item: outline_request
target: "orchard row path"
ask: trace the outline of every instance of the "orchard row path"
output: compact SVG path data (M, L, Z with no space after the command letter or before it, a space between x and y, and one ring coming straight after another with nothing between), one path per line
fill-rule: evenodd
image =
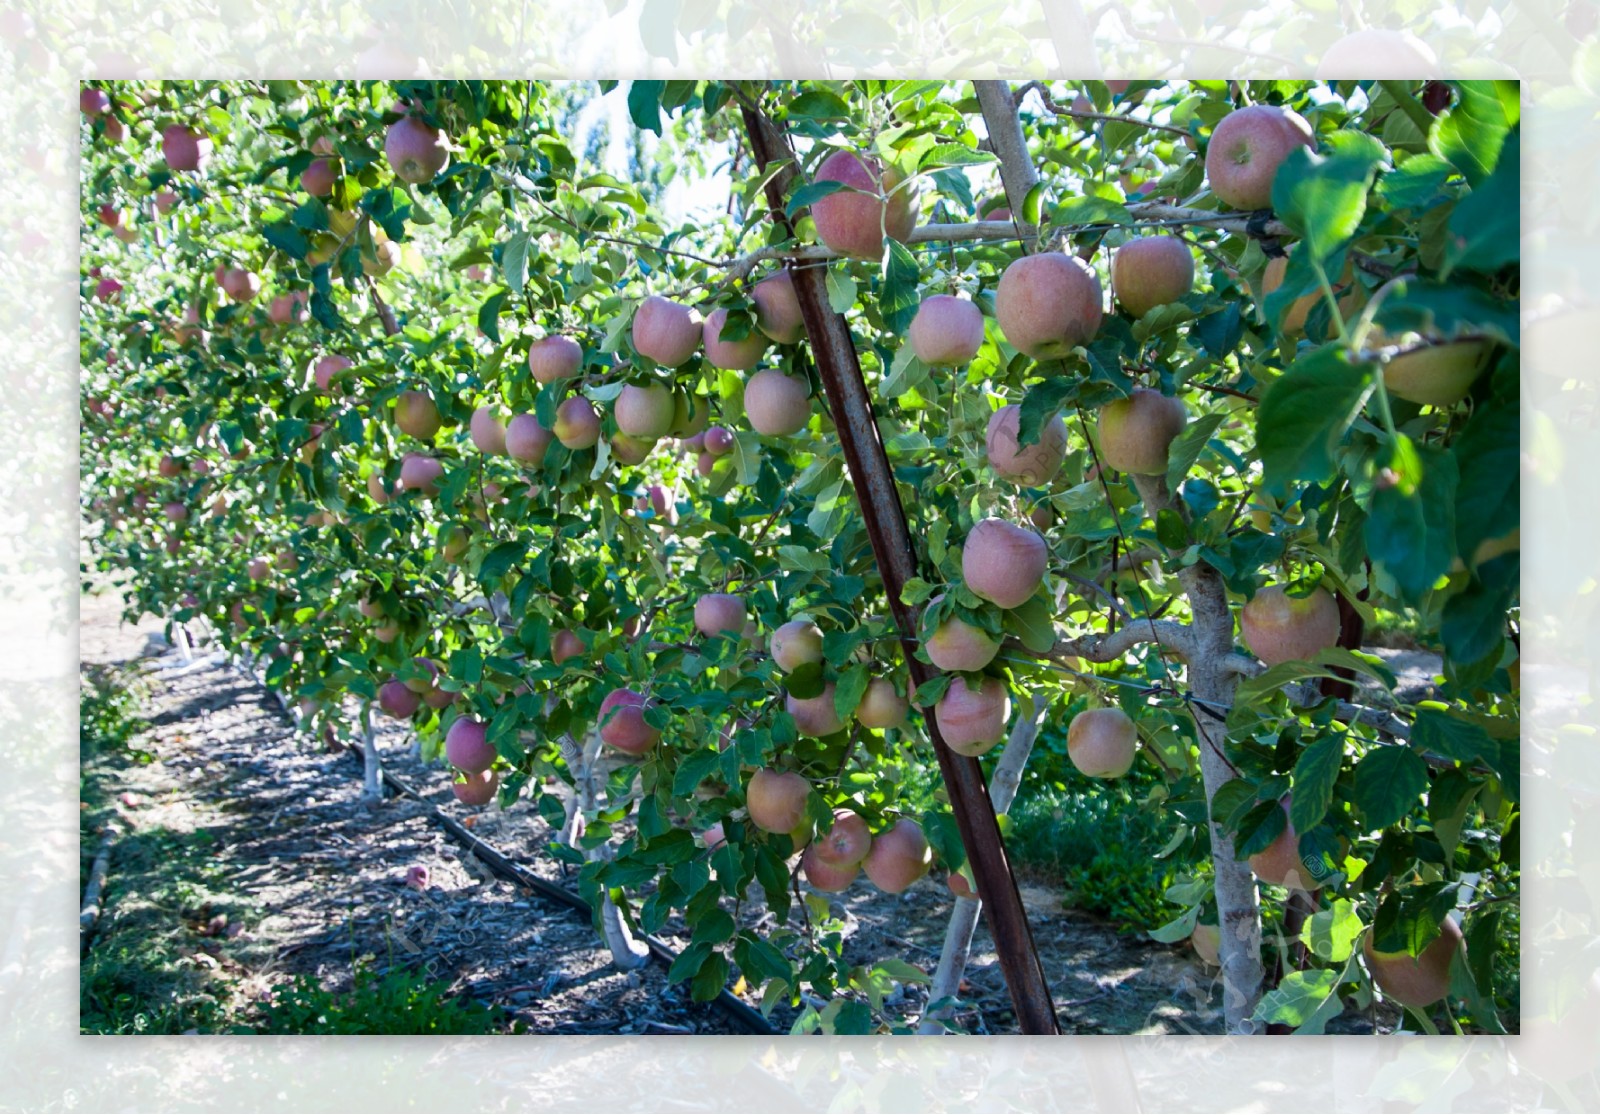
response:
M196 664L181 670L154 616L123 625L121 596L109 590L81 597L80 668L135 688L141 727L128 757L95 764L104 818L117 825L119 846L164 849L155 859L114 852L99 935L115 941L119 919L145 919L177 946L189 1001L216 1004L215 1016L248 1026L295 976L310 976L331 993L349 991L359 964L380 975L395 966L425 971L455 995L501 1006L504 1025L537 1034L703 1034L738 1032L712 1005L692 1003L687 985L670 986L660 964L622 973L587 919L498 877L429 818L425 804L397 796L369 809L360 803L360 763L347 752L298 733L271 695L244 672L197 652ZM1023 894L1065 1033L1217 1033L1220 990L1185 947L1159 946L1067 909L1050 886L1024 883ZM952 903L944 882L929 878L896 897L861 883L829 901L845 926L846 958L862 963L893 956L932 972ZM508 808L467 809L454 802L443 767L419 761L403 730L389 722L378 739L385 766L527 871L561 884L563 868L546 851L552 830L525 799ZM996 957L980 923L962 996L974 1005L955 1019L968 1033L1016 1032ZM140 871L184 874L170 902L153 901ZM926 989L910 983L897 990L894 1008L914 1021ZM670 922L660 935L674 949L687 945L688 934ZM783 1005L771 1018L785 1032L796 1014ZM756 902L746 921L770 927L771 917ZM407 883L418 867L427 870L427 889ZM84 836L85 873L97 843ZM203 1012L188 1029L207 1030Z

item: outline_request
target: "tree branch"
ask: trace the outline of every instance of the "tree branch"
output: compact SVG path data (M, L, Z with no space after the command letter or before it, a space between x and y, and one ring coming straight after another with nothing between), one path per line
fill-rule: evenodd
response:
M1012 217L1018 230L1026 237L1035 234L1035 226L1025 223L1023 216L1027 199L1040 179L1026 144L1017 109L1017 102L1006 80L984 80L973 83L980 105L991 145L1001 164L1001 176Z

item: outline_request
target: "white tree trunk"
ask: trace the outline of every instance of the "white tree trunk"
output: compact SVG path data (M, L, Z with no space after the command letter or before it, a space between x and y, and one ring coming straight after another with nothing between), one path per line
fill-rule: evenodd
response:
M562 737L561 748L574 777L575 793L568 801L566 822L563 827L562 840L570 846L575 845L584 830L586 816L595 806L597 768L601 745L598 730L591 732L581 753L571 736ZM600 911L602 933L616 966L623 970L636 969L648 963L649 947L633 937L614 902L605 896ZM590 862L611 857L612 850L608 844L602 844L584 851L585 858ZM572 761L577 756L577 767Z
M1203 784L1208 803L1234 773L1224 755L1226 711L1233 698L1237 679L1229 664L1233 651L1233 619L1221 574L1205 563L1196 563L1178 574L1192 611L1193 649L1187 660L1187 686L1195 702L1190 705L1198 739ZM1256 880L1247 863L1236 859L1233 840L1213 817L1209 825L1220 934L1219 957L1223 978L1225 1026L1228 1034L1250 1034L1257 1031L1251 1018L1261 995L1264 972L1260 957L1262 932ZM1152 517L1174 502L1163 477L1134 477L1147 512Z
M191 642L185 627L182 623L174 620L173 625L176 646L183 664L188 666L193 660L193 652Z
M929 1003L956 996L970 956L972 940L982 905L979 899L961 897L956 899L929 993ZM1014 799L1023 771L1037 737L1042 717L1033 697L1029 695L1022 700L1004 751L991 777L990 800L997 815L1004 814ZM920 1035L936 1035L946 1032L942 1022L954 1012L948 1004L927 1014L918 1029Z
M363 701L361 708L360 721L364 770L362 802L371 805L381 802L382 794L381 768L376 743L376 732L372 722L370 702Z

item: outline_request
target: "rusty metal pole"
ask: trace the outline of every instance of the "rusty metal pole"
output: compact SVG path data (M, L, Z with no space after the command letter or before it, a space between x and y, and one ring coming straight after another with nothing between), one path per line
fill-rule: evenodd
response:
M909 530L846 319L829 308L822 268L790 269L809 339L897 628L913 684L919 687L938 672L916 659L916 617L901 598L903 585L916 574L916 560ZM979 893L1021 1031L1026 1034L1058 1034L1059 1030L1047 980L1038 956L978 761L952 752L943 742L931 714L925 717L966 853L972 863ZM797 167L786 137L758 107L747 104L741 109L752 152L764 172L779 164L783 168L768 177L765 188L773 219L793 232L783 204Z

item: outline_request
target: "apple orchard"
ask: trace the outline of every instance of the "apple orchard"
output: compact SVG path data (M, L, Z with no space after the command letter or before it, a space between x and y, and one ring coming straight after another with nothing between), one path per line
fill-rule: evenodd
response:
M90 569L127 571L129 609L205 626L298 707L303 730L364 745L369 798L380 795L374 720L404 721L464 809L528 798L550 824L620 964L638 956L632 938L680 918L691 938L670 973L706 1000L739 978L764 1008L799 1008L796 1030L929 1032L949 1016L976 916L985 919L1024 1033L1058 1026L1008 859L1003 816L1033 757L1055 747L1091 785L1121 781L1199 867L1167 891L1167 920L1143 928L1215 964L1227 1031L1317 1033L1339 1012L1384 1002L1406 1030L1496 1032L1517 1028L1519 182L1518 88L1491 82L260 82L96 83L82 87L82 499ZM937 974L892 956L849 965L826 897L855 888L951 887L960 899ZM626 169L578 143L584 105L625 103ZM1404 692L1372 640L1397 632L1438 657L1433 685ZM886 990L932 978L926 1010L906 1016Z

